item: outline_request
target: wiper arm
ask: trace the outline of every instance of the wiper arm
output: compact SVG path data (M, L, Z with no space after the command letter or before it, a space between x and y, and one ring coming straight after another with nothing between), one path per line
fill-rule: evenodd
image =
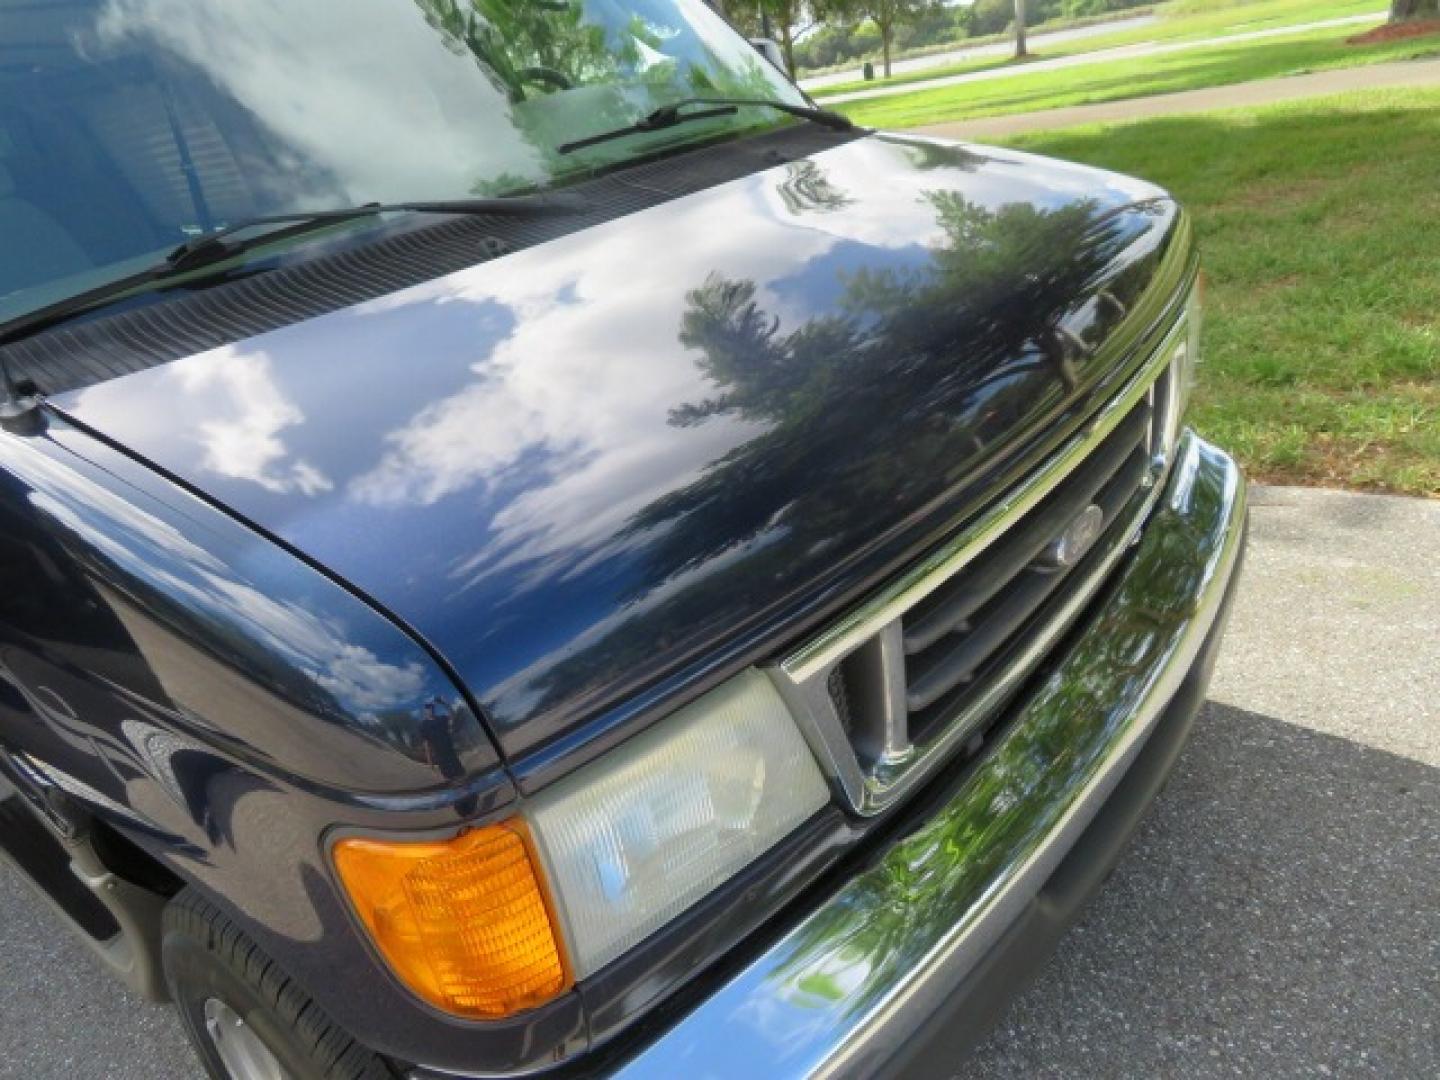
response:
M178 274L221 259L228 259L254 247L268 244L309 231L360 218L392 212L436 213L507 216L563 214L583 211L589 204L572 196L553 195L549 196L518 196L431 201L413 201L387 204L371 203L348 207L252 217L240 220L187 241L170 253L156 270ZM263 233L246 241L227 241L228 237L273 223L292 227Z
M543 196L518 196L378 204L254 217L238 221L185 242L156 264L52 303L0 324L0 348L74 316L134 293L156 287L205 267L231 259L252 249L346 221L389 212L401 212L511 216L580 213L589 207L585 200L563 194ZM243 239L229 239L237 234L271 224L290 226Z
M655 109L630 125L558 145L556 152L566 154L636 133L660 130L687 122L733 114L741 107L757 107L768 108L839 131L851 130L856 126L849 118L834 111L775 100L765 99L695 97L680 100ZM700 111L683 111L693 106L710 106Z

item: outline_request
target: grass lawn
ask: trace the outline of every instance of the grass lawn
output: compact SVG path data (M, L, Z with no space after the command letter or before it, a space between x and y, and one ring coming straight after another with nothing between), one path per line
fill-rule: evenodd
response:
M1338 485L1440 496L1440 89L1367 92L1273 106L1016 136L1012 145L1147 177L1165 186L1194 212L1207 275L1204 363L1191 419L1202 432L1239 455L1254 478L1280 482Z
M1069 18L1062 15L1031 27L1031 36L1073 29L1085 29L1152 15L1160 5L1153 4L1110 11L1095 15ZM938 39L901 48L897 46L891 57L896 61L916 59L959 50L1013 42L1013 34L1001 32L947 40ZM847 58L838 63L812 68L800 66L797 81L803 83L814 78L848 73L858 73L868 58L876 64L878 74L883 58L878 42L871 54ZM856 89L873 84L857 79L851 86ZM1271 0L1229 0L1234 3L1269 2ZM900 81L899 77L888 81L880 80L885 86ZM1218 0L1201 0L1208 3ZM933 72L925 77L935 77ZM833 92L827 88L822 93Z
M1297 33L1281 37L1201 47L1171 54L1136 58L905 93L889 97L851 102L836 106L863 125L894 129L972 117L1017 113L1230 84L1297 73L1440 54L1440 35L1363 45L1348 45L1344 39L1364 28L1350 27Z
M1142 28L1115 32L1041 48L1038 59L1051 59L1139 43L1199 40L1349 16L1376 13L1376 23L1383 21L1386 4L1380 0L1255 0L1227 3L1221 0L1174 0L1155 9L1162 21ZM813 94L816 98L877 87L909 84L956 74L1013 66L1013 59L986 57L870 81L859 80L817 88ZM1045 28L1037 28L1031 33L1043 33Z

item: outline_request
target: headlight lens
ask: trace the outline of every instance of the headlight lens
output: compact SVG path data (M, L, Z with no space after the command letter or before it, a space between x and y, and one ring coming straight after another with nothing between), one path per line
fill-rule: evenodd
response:
M542 792L527 807L526 814L564 932L576 977L589 975L668 922L747 865L822 807L830 799L826 784L802 736L770 680L752 669L718 687L660 724Z

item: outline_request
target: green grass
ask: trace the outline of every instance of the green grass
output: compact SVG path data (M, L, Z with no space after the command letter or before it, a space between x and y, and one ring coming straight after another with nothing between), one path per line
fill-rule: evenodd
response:
M1051 59L1139 43L1199 40L1350 16L1382 12L1387 5L1381 0L1250 0L1244 3L1221 3L1207 0L1199 9L1183 0L1175 0L1156 9L1163 22L1138 29L1120 31L1048 47L1038 59ZM952 75L1011 66L1015 61L991 57L906 73L870 82L861 80L825 86L814 91L816 99L881 86L905 85ZM1377 15L1377 24L1384 16Z
M1201 47L1188 51L1016 76L846 103L837 107L863 125L885 128L903 128L967 118L1027 112L1245 82L1264 78L1440 54L1440 37L1430 36L1366 45L1348 45L1345 40L1356 28L1338 28L1254 41Z
M1061 30L1085 28L1152 15L1161 4L1102 12L1096 15L1071 18L1059 17L1032 26L1031 35L1045 34ZM896 50L892 55L895 60L907 60L961 49L1013 41L1013 34L1003 32L964 38L931 41ZM879 67L882 56L878 44L870 55L848 58L840 63L813 68L799 66L799 80L851 71L859 71L866 59L872 60ZM863 82L855 82L856 87L871 85ZM1248 3L1257 0L1239 0Z
M1150 178L1172 191L1194 214L1207 276L1204 358L1192 419L1202 432L1238 454L1253 476L1270 481L1350 486L1440 496L1440 244L1436 240L1440 203L1440 90L1373 91L1266 107L1017 136L1014 145Z
M845 103L836 108L868 127L904 128L965 118L988 117L1161 94L1337 68L1440 55L1440 35L1367 45L1346 45L1345 40L1355 29L1331 29L1228 45L1214 45L1166 55L1126 60L952 86Z

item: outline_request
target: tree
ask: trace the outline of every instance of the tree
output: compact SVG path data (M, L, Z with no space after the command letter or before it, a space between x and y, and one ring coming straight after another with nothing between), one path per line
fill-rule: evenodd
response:
M805 0L758 0L756 5L758 14L762 20L768 20L770 31L777 37L788 72L792 78L796 77L794 51L796 39L823 19L825 10L822 4Z
M1026 0L1014 0L1015 18L1015 35L1016 45L1014 55L1016 59L1025 58L1028 54L1026 38L1026 21L1027 17Z
M1395 23L1423 19L1440 18L1440 0L1391 0L1390 22Z
M891 57L895 32L898 27L934 10L937 0L836 0L829 10L847 13L870 20L880 32L883 63L883 74L887 79L892 73Z

